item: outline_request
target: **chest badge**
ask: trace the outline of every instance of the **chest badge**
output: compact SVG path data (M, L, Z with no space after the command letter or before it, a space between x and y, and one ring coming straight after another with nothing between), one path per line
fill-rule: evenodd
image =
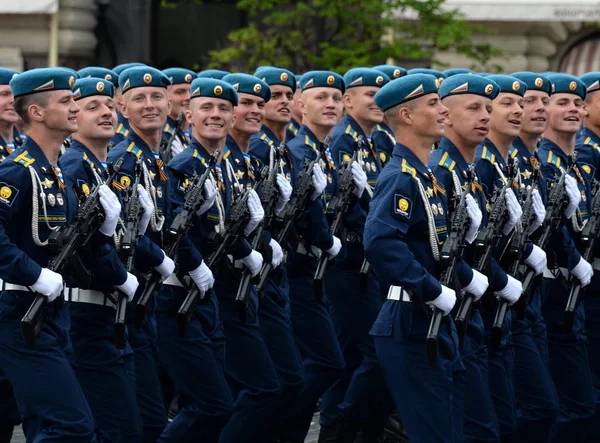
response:
M52 181L47 178L42 181L41 182L42 185L44 189L50 189L52 186L54 182Z

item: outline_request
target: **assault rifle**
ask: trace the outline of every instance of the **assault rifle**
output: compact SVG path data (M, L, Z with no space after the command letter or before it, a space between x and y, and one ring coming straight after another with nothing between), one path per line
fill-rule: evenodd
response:
M162 142L159 150L160 152L160 156L164 162L165 165L168 164L173 157L171 149L173 143L177 136L178 131L180 127L184 117L184 113L180 112L177 117L175 126L173 127L173 131L170 135L168 140Z

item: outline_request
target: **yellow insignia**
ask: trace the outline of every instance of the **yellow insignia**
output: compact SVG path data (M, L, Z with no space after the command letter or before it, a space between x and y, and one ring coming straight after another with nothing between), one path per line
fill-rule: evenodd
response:
M523 171L525 172L521 172L521 174L525 180L528 180L531 176L532 174L533 173L528 170Z
M440 85L443 83L444 79L443 77L439 77L438 80Z
M147 73L143 75L143 80L146 84L150 84L152 82L152 78L151 74Z
M131 180L130 178L126 176L122 176L119 181L121 184L122 185L126 187L130 186L131 182Z
M62 194L58 193L56 196L56 200L59 205L62 206L64 205L64 202Z
M99 82L96 84L96 88L98 92L103 92L105 88L105 86L103 82Z
M184 80L186 83L190 83L192 80L192 75L188 73L188 74L185 75Z
M493 91L493 89L494 89L492 84L488 84L485 88L485 93L486 95L490 95Z
M260 84L255 84L253 90L256 94L260 93L262 88Z
M104 79L110 82L112 81L112 77L111 74L106 74L104 78L106 78Z
M351 160L351 156L347 154L343 154L342 159L344 163L349 162Z
M541 88L543 85L543 80L539 77L535 79L535 83L534 83L536 87Z
M513 91L518 92L520 89L520 83L518 81L514 81L512 85L512 87Z
M219 96L223 93L223 89L222 86L218 85L216 86L215 86L213 91L214 95Z
M395 69L393 72L393 77L395 78L399 78L401 74L401 71L399 69Z
M84 194L84 195L88 196L90 194L90 190L89 186L85 183L83 183L82 186L82 190Z
M409 204L407 200L403 198L399 200L398 205L398 209L403 212L405 212L408 210L409 206Z
M586 164L582 165L582 169L588 174L592 173L591 172L591 169L589 165L584 165Z
M70 76L69 81L69 87L73 87L73 86L75 82L75 78L74 76Z
M375 81L377 85L381 85L382 84L384 80L382 76L378 76Z
M280 79L281 81L286 82L288 79L288 74L284 72L282 74L281 72Z
M335 81L335 80L334 76L330 75L331 76L328 76L326 81L328 85L333 85Z
M2 198L4 200L8 200L11 196L12 194L12 190L7 186L2 186L0 189L0 198Z
M575 91L577 88L577 83L575 81L571 81L573 82L570 82L569 86L569 90L571 91Z
M380 152L379 155L381 162L385 163L387 160L387 156L385 152Z
M52 186L54 182L51 180L47 178L45 180L41 181L41 183L44 189L50 189Z
M433 197L434 193L433 189L429 187L427 187L425 193L427 197L428 198L429 198Z
M437 77L435 80L435 81L436 88L440 89L439 88L441 84L440 80Z
M155 173L151 171L149 171L149 174L151 178L151 180L154 180L156 176L156 173Z
M235 173L235 174L238 180L242 179L244 176L244 172L240 170Z

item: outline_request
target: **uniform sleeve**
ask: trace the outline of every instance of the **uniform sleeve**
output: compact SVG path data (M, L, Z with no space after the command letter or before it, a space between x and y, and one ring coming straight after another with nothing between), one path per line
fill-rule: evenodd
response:
M483 159L479 159L476 164L475 169L480 182L488 200L492 199L494 191L494 184L496 173L494 166L488 161Z

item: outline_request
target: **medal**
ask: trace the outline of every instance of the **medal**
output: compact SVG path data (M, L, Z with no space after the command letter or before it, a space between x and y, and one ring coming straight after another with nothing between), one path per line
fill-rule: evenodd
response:
M64 202L62 194L58 193L56 195L56 200L59 205L62 206L64 205Z
M56 203L56 199L54 195L52 194L48 194L47 196L48 202L50 205L54 207Z
M438 214L438 208L436 204L434 203L431 204L431 209L434 216L437 216Z

